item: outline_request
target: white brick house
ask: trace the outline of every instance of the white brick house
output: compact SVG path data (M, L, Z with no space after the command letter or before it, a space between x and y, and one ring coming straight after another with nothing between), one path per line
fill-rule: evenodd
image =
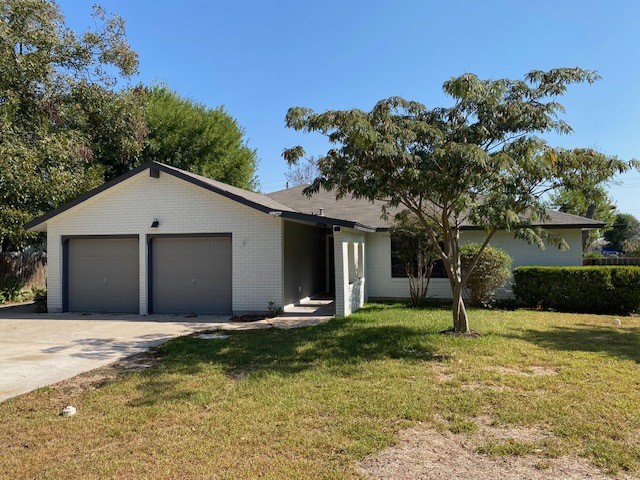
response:
M408 279L393 275L388 224L380 219L380 205L348 199L338 200L328 191L308 199L301 195L301 187L260 195L152 161L29 223L25 228L47 232L48 268L48 306L50 312L77 311L160 313L246 313L267 311L269 301L279 305L294 304L307 297L327 292L335 293L337 315L347 315L361 307L368 297L395 298L408 296ZM581 265L581 229L599 227L598 222L555 212L544 227L557 229L571 246L568 251L538 249L503 232L498 233L492 243L506 250L514 260L514 265ZM450 296L446 279L432 279L429 295L442 298ZM463 241L478 241L480 232L471 229L463 232Z

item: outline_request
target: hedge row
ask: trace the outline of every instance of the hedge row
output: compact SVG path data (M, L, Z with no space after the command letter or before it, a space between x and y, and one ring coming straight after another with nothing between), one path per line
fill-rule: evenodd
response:
M592 267L518 267L514 269L513 276L514 280L513 291L517 298L530 307L552 308L560 311L619 314L627 314L640 310L640 267L608 266L594 266Z

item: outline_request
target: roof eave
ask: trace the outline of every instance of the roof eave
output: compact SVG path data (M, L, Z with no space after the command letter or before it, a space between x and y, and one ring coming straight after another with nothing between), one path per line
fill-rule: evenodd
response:
M351 228L370 233L376 232L377 228L354 222L331 217L295 212L283 211L279 213L281 217L296 220L307 221L312 223L321 224Z

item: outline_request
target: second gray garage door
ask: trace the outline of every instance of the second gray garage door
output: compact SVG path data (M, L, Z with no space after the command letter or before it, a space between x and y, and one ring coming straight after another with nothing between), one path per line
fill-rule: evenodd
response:
M232 308L231 267L232 263L231 240L230 236L188 237L157 237L152 239L152 295L153 313L162 314L231 314Z

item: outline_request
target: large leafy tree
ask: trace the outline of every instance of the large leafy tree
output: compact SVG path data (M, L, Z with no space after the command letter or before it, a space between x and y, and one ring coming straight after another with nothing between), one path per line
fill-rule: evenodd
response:
M533 226L534 222L546 219L545 194L559 187L578 188L588 171L602 177L631 168L631 163L597 154L583 155L550 147L539 135L547 132L570 133L571 127L557 116L563 109L557 101L570 84L596 81L597 73L576 68L561 68L547 71L531 71L521 80L482 80L469 73L444 82L444 92L453 100L450 106L429 108L420 103L395 97L378 102L370 112L358 110L315 112L306 108L296 107L288 110L286 124L293 129L324 134L335 147L318 159L319 175L304 192L311 195L323 188L336 191L338 197L346 195L384 202L383 215L392 206L414 213L426 230L446 269L453 296L453 329L464 334L470 329L462 293L478 259L497 230L510 230L517 236L542 246L552 237L547 231ZM462 227L470 223L486 231L484 240L464 273L461 267L460 232ZM298 146L285 150L284 158L293 164L304 155L304 148Z
M583 231L583 249L588 250L614 223L616 216L615 206L609 196L605 186L598 185L593 188L574 190L569 190L565 188L561 188L552 194L550 203L552 207L560 211L601 221L606 224L604 228Z
M141 149L144 132L143 98L137 91L129 89L115 90L116 78L129 79L137 70L137 56L127 45L122 18L109 16L99 7L94 8L95 28L79 36L65 26L64 18L55 2L43 0L4 0L0 6L0 240L3 250L19 249L34 241L33 235L24 231L21 226L33 217L59 205L102 182L106 172L128 168Z
M255 173L257 162L256 151L248 147L244 137L244 131L232 117L222 108L211 109L201 104L180 96L166 86L156 85L147 90L147 121L149 132L141 159L145 161L151 160L158 161L246 189L256 189L258 185Z
M604 238L609 242L609 246L616 251L622 251L626 250L627 245L631 243L640 241L640 222L636 217L631 214L625 213L619 213L616 217L611 229L604 233Z

